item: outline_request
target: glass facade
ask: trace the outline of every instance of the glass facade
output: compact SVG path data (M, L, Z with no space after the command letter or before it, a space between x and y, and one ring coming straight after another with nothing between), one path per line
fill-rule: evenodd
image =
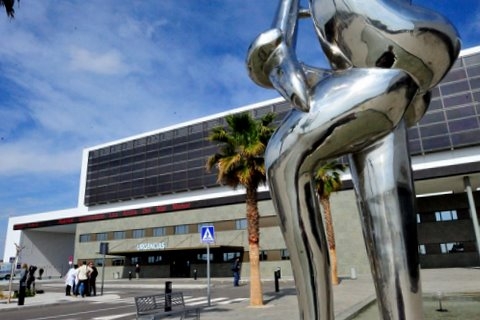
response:
M86 189L84 202L86 206L175 193L199 189L217 187L216 172L206 172L205 167L206 159L217 151L217 147L206 139L213 127L225 125L225 119L222 117L158 133L90 151L88 157ZM419 123L409 129L409 143L411 155L422 155L439 151L455 149L478 144L480 129L479 115L480 111L480 52L460 57L451 70L442 81L432 92L432 100L428 111ZM286 102L261 107L249 111L254 117L258 118L270 111L277 113L275 127L279 124L290 108Z
M208 157L217 151L217 146L206 140L213 127L226 125L224 117L211 120L172 130L158 133L133 140L90 151L88 157L87 177L85 197L84 202L86 206L160 195L213 187L218 187L216 171L208 172L204 168ZM290 108L287 103L280 103L249 111L256 119L271 111L277 115L274 127L278 125Z
M409 137L410 151L412 155L422 155L438 151L451 150L478 144L478 138L480 131L479 115L480 111L480 53L462 56L456 62L451 70L442 81L432 92L432 99L428 111L419 123L409 129Z

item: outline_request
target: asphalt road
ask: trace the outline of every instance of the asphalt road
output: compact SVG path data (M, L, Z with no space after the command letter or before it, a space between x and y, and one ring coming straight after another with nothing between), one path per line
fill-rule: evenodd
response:
M152 293L158 293L158 289L152 288L130 287L128 288L104 288L104 296L114 296L115 298L104 301L91 297L70 297L75 303L66 302L54 304L47 304L43 306L31 306L27 308L18 308L3 310L0 318L3 320L45 320L50 319L67 320L112 320L135 319L135 309L134 296L145 295ZM235 288L230 285L224 284L211 287L210 292L210 299L211 305L232 303L246 300L249 295L249 286L243 286ZM206 288L190 288L183 290L178 290L184 293L186 304L199 306L208 307L208 292ZM64 287L58 284L42 284L37 282L37 289L41 289L47 292L53 292L64 293ZM0 281L0 289L4 289L8 288L8 282ZM97 293L100 293L100 286L98 286ZM25 305L28 305L28 298L26 298Z

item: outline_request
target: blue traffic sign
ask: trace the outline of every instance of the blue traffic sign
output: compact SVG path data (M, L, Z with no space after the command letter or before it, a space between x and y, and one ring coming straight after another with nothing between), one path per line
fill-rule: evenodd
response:
M201 242L204 243L214 243L215 241L215 239L214 226L202 226L201 229Z

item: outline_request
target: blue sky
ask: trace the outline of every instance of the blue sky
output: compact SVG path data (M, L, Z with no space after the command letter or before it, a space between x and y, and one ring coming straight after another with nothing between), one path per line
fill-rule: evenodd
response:
M113 0L82 1L78 0L22 0L15 6L16 18L11 20L0 10L0 31L2 43L0 52L0 259L3 255L8 217L75 207L77 202L82 149L88 147L276 97L278 93L257 87L247 76L244 61L247 48L256 35L270 27L278 2L274 0ZM417 0L412 3L435 9L445 15L456 25L463 40L463 49L480 45L480 2L476 0ZM299 59L320 65L325 64L308 20L302 23L302 34L299 40Z

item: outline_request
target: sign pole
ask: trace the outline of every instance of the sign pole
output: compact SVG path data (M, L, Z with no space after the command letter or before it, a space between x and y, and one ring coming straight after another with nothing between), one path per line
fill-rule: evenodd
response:
M201 229L200 238L201 242L207 244L207 288L208 306L211 306L211 301L210 270L210 244L215 242L215 235L214 226L202 226Z
M101 290L101 296L103 296L104 286L105 270L105 258L106 254L104 252L103 256L102 267L102 273Z
M101 291L101 295L103 296L104 287L105 269L105 258L107 253L108 255L109 247L109 243L107 242L101 242L100 245L100 253L103 254L102 268L102 272Z
M211 305L211 301L210 282L210 243L207 243L207 290L208 304L209 308Z

